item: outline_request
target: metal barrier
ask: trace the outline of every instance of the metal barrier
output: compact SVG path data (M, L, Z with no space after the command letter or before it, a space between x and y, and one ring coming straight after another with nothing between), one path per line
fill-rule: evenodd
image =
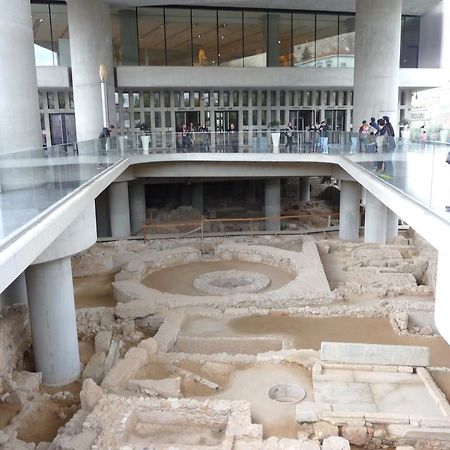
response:
M198 232L203 240L204 235L210 233L214 234L221 233L225 234L241 232L245 230L233 231L211 231L207 225L221 223L235 223L248 224L248 229L244 232L253 236L253 233L264 231L273 231L271 230L259 230L255 229L255 223L262 222L266 223L271 222L273 223L292 220L302 223L302 219L309 218L309 219L323 217L327 217L327 227L331 228L331 219L339 217L339 213L320 213L318 212L313 214L303 213L293 215L267 216L244 218L207 218L203 217L198 220L179 222L151 223L153 222L143 224L141 230L144 240L147 240L149 234L154 235L161 235L155 232L155 231L173 228L181 228L192 227L187 231L180 231L176 233L160 233L163 234L177 234L179 238L190 236Z

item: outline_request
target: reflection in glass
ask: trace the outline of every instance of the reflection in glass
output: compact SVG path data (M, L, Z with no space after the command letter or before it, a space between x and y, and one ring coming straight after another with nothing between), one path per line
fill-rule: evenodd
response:
M69 32L67 14L67 5L63 4L50 4L52 34L53 42L52 50L56 55L55 64L68 67L71 65L70 52Z
M200 92L196 91L194 91L193 97L194 103L194 107L200 107Z
M267 13L263 11L244 11L244 67L266 67L267 49Z
M139 62L142 65L156 65L160 66L166 64L165 57L164 13L163 8L145 7L137 8L138 14Z
M339 24L337 15L327 14L317 14L316 23L316 67L333 68L338 67L338 38Z
M291 13L278 13L270 12L268 15L268 45L267 66L283 67L287 67L291 66L292 53L291 52L292 45L291 22L292 17Z
M151 116L150 112L146 111L144 113L144 123L146 128L150 129L151 127Z
M190 107L190 93L189 91L185 91L183 94L184 102L184 107Z
M293 66L298 67L315 67L315 14L293 14Z
M243 66L242 53L242 15L241 11L218 10L218 30L219 52L219 64L222 66Z
M134 112L134 127L136 128L140 128L141 126L141 116L140 112Z
M212 10L192 9L192 30L194 59L194 66L205 66L216 65L218 64L217 51L217 10Z
M63 92L58 92L58 103L59 109L65 109L65 93Z
M209 91L203 91L203 106L205 107L209 107L210 105L210 98Z
M160 92L158 91L154 91L153 93L154 107L156 108L160 108L161 104Z
M401 68L418 68L419 39L420 25L420 17L406 16L402 18L402 22L401 48L400 65Z
M136 8L126 8L122 7L112 9L111 16L111 21L113 49L113 60L116 65L130 65L134 66L138 65L138 30L136 12Z
M155 128L161 128L161 113L160 111L156 111L155 114Z
M184 9L179 9L165 8L166 44L167 66L192 66L191 27L191 21L190 10Z
M140 97L139 92L133 92L132 96L133 98L133 106L138 108L139 106L140 108Z
M233 106L239 106L239 91L233 91Z
M143 106L146 107L150 107L150 92L146 91L144 91L143 94Z
M164 107L169 107L171 106L170 97L170 92L168 91L164 91Z
M53 92L47 92L47 101L48 109L55 109L55 103L56 105L55 97L55 93Z
M340 15L339 18L339 67L354 68L355 37L355 16L350 16Z
M124 108L128 108L129 106L129 93L123 92L122 95L122 105Z
M51 33L49 5L33 4L31 6L33 35L34 39L34 48L36 64L38 66L49 66L56 65L57 61L56 55L53 49L53 45Z
M130 113L128 111L124 111L123 114L123 125L125 129L131 128L130 117Z

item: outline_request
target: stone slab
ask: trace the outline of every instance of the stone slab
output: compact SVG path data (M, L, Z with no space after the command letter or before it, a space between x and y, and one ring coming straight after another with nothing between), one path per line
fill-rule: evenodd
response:
M373 399L371 391L367 383L345 382L316 382L315 380L313 384L314 388L314 397L316 401L324 403L339 404L373 404ZM364 409L357 409L360 411Z
M429 365L430 353L430 349L426 347L368 344L328 342L322 342L321 347L321 359L324 361L330 361L346 363L377 364L404 366L416 366L423 367Z

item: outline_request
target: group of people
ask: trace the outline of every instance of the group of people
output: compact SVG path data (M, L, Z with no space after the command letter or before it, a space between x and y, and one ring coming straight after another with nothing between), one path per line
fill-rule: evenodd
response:
M193 123L190 123L189 127L183 122L180 132L181 138L181 145L184 152L188 152L193 151L196 142L196 138L199 138L200 150L202 152L208 152L210 148L210 143L209 130L205 124L201 124L196 128Z
M312 147L312 151L316 152L320 151L325 154L329 154L328 141L329 133L329 129L328 125L326 121L323 121L318 124L310 126L308 130L310 133L310 139ZM286 138L285 149L286 152L291 153L293 152L293 145L294 127L292 123L293 122L289 122L285 129L284 133Z
M361 152L374 153L389 153L394 151L396 147L394 128L388 116L384 116L377 120L373 116L368 124L366 120L363 120L359 130L359 140ZM392 161L388 158L384 161L376 161L374 168L377 171L384 172L385 176L392 177Z

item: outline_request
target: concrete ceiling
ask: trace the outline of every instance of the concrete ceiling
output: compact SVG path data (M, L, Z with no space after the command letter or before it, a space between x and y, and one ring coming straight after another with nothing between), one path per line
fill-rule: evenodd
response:
M347 12L354 12L355 8L356 0L256 0L176 0L172 1L168 0L105 0L113 6L126 7L155 6L174 6L178 5L183 6L200 6L250 8L275 9L300 10ZM403 0L403 14L420 15L427 11L442 0Z

